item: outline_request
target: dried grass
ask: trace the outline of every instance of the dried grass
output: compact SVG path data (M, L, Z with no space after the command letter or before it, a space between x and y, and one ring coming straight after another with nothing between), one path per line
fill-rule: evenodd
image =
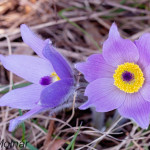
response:
M69 59L72 65L77 62L85 60L90 54L101 52L102 44L107 37L110 26L114 20L118 25L121 33L125 37L135 40L142 34L146 32L150 32L150 2L147 0L122 0L121 2L117 0L112 1L110 0L36 0L0 0L0 54L8 55L9 54L21 54L34 55L33 51L22 42L20 34L19 25L25 23L29 25L37 33L44 38L50 38L61 53ZM116 120L113 112L106 113L105 118L103 121L103 127L101 131L95 128L92 124L92 116L90 110L82 111L75 109L81 102L80 94L74 97L73 106L71 100L69 104L64 104L65 111L61 111L62 107L58 108L55 112L57 117L50 117L48 112L46 112L36 115L33 120L29 120L25 121L26 131L26 139L39 150L45 150L44 142L48 143L47 136L49 139L49 144L55 146L58 144L58 138L67 143L67 141L71 141L75 133L78 129L81 123L83 123L76 140L75 149L79 149L118 150L145 150L150 148L150 133L149 129L145 131L141 129L135 124L133 122L121 123L123 119ZM22 129L18 128L14 136L8 132L8 128L9 120L18 116L19 114L18 110L16 110L6 107L0 107L0 129L1 139L8 141L12 139L20 142L22 135ZM0 88L1 91L8 86L11 91L13 83L18 84L25 81L9 73L0 65L0 86L6 86ZM49 127L49 123L52 129L53 127L52 133L46 131ZM80 75L83 87L87 85ZM59 149L65 149L67 144L65 144ZM50 139L47 134L53 135ZM83 93L83 88L79 91ZM53 125L50 123L53 119ZM49 150L54 148L50 147Z

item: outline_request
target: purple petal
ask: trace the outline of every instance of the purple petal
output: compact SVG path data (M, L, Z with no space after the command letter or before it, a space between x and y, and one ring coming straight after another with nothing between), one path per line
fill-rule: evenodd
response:
M33 84L31 85L30 85L26 87L16 89L9 92L0 98L0 106L8 106L13 108L24 109L31 109L36 106L39 100L40 100L40 96L41 92L43 89L43 87L39 85Z
M150 58L149 60L150 56L150 45L149 47L150 39L150 34L148 33L145 34L139 38L139 39L135 41L135 43L139 51L139 56L140 56L138 61L138 65L139 64L143 67L147 67L150 63Z
M117 108L121 106L125 99L125 97L126 93L118 89L114 86L114 80L110 78L100 78L90 83L87 87L85 91L85 96L88 96L88 101L79 108L83 110L93 106L95 107L97 112L105 112L110 111Z
M102 54L107 63L115 67L126 62L137 62L139 58L139 55L138 50L135 44L131 41L130 40L121 38L116 25L114 22L111 27L109 32L109 36L107 40L104 42L103 47L103 54Z
M46 41L47 41L51 42L49 40L45 40L45 41L41 39L33 32L32 32L28 26L24 24L22 24L20 28L21 30L21 35L24 42L25 43L30 47L42 58L44 58L43 53L42 55L42 51L45 45Z
M84 74L85 79L89 82L91 82L99 78L112 78L115 70L115 68L107 64L102 55L100 54L95 54L88 57L87 61L83 63L79 63L75 66L80 72Z
M10 71L21 77L30 82L37 83L39 84L41 77L46 76L50 76L52 72L54 72L52 65L46 60L36 57L32 56L22 55L12 55L5 57L1 55L0 56L0 60L5 68Z
M145 69L143 71L145 80L143 85L141 89L140 90L141 95L142 95L145 100L150 102L150 66L149 66L145 67Z
M149 125L150 109L150 102L145 101L139 92L137 93L132 94L128 94L127 93L126 98L124 102L120 108L118 110L120 114L124 117L132 119L142 128L145 129L147 129Z
M53 83L45 88L42 92L41 95L41 100L40 104L43 106L49 107L51 108L55 107L59 105L69 98L69 97L72 93L74 89L73 85L74 83L73 79L64 79Z
M37 114L41 112L46 110L47 108L42 107L40 106L36 106L36 107L29 111L25 114L23 116L17 117L17 118L10 121L9 131L11 132L15 130L19 124L20 125L24 120L31 118L32 116Z
M43 50L43 54L45 57L46 58L52 63L54 69L57 74L61 79L68 78L73 78L73 72L69 64L65 58L58 52L55 49L51 44L47 43Z
M140 90L140 92L143 97L145 100L150 102L150 82L146 82L146 84L145 82L143 86Z

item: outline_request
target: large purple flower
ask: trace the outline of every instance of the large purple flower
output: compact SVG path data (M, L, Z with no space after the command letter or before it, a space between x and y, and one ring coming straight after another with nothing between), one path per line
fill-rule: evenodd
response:
M27 110L31 110L25 114L15 119L11 120L10 124L9 131L13 131L16 127L19 124L25 120L33 115L51 108L53 108L63 103L72 93L74 89L74 77L73 72L70 66L66 60L61 54L57 52L48 39L44 41L42 40L30 30L24 23L21 27L21 34L24 42L28 45L37 53L39 57L34 56L20 55L14 55L6 56L0 55L0 60L6 69L23 78L28 81L34 83L29 86L13 90L8 93L0 98L0 106L8 106L13 108L17 108Z
M118 31L117 27L115 23L113 23L110 29L108 39L104 42L103 47L103 54L96 54L92 55L88 58L86 62L76 64L77 69L84 74L86 81L90 82L85 91L85 96L88 96L88 101L79 107L82 109L86 109L90 107L95 107L97 112L105 112L110 111L114 109L118 109L119 113L123 116L127 118L133 119L139 126L145 129L149 126L150 108L150 57L150 34L145 34L137 40L133 42L127 39L123 39L120 35Z

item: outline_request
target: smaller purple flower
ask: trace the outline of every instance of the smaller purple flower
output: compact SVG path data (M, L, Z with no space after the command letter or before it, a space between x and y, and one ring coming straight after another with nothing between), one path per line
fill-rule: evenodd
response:
M30 110L24 115L10 121L9 131L13 131L19 124L25 120L38 113L58 106L68 99L69 96L73 93L74 89L74 77L73 72L69 64L65 58L58 52L55 49L52 45L50 40L46 40L44 41L41 39L34 33L24 24L21 27L21 34L24 42L29 46L36 52L39 57L34 56L20 55L14 55L6 56L0 55L0 60L4 67L8 70L30 82L34 84L29 85L29 86L13 90L9 92L0 98L0 106L7 106L20 109L26 110Z
M83 110L91 107L95 107L97 112L105 112L117 109L120 114L124 117L129 118L133 120L141 127L145 129L148 128L150 119L150 91L149 93L150 85L150 45L149 47L150 39L150 34L145 34L137 40L133 42L127 39L123 39L120 35L118 31L117 27L115 23L113 23L110 29L108 39L104 42L103 46L103 50L102 54L94 54L89 57L86 62L76 64L76 68L82 73L83 73L85 78L89 83L85 91L85 96L88 96L88 101L79 107Z

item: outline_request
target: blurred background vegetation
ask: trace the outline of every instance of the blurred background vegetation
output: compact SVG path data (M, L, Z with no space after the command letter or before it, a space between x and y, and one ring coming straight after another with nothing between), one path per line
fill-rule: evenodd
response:
M138 39L143 33L150 32L150 0L0 0L0 54L7 55L11 53L15 54L36 55L27 45L23 43L20 33L19 25L24 23L28 25L44 39L50 38L55 46L58 48L58 51L68 58L72 65L77 62L84 61L90 54L102 52L102 44L107 38L110 26L114 21L118 26L121 34L124 38L128 38L132 40ZM49 111L38 115L22 124L16 131L11 134L8 131L9 120L25 112L23 111L4 107L0 109L0 133L1 139L8 141L12 140L21 141L21 140L28 141L27 149L35 150L40 149L38 150L77 149L120 150L148 150L150 146L150 130L143 130L131 121L126 120L120 121L116 116L116 112L114 111L103 114L94 114L92 110L90 109L83 111L71 108L61 112L56 115L49 116ZM29 84L20 78L14 75L10 79L10 73L0 66L0 92L1 96L9 90L9 87L16 88L25 86ZM98 120L100 126L101 126L99 131L95 120ZM97 116L96 119L92 119L92 115ZM116 120L120 123L117 127ZM81 76L81 81L85 82ZM80 101L80 96L77 100ZM13 148L6 148L11 150ZM17 147L13 149L18 149Z

